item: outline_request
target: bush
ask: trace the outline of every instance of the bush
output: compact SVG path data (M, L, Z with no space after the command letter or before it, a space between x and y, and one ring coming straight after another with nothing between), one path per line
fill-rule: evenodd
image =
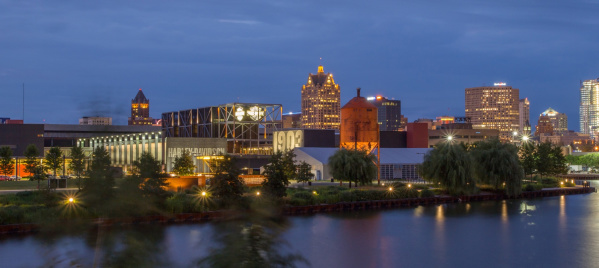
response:
M166 201L166 207L168 212L175 213L184 213L195 212L200 211L193 197L183 193L177 193L170 197Z
M552 188L559 187L560 185L559 181L555 178L543 178L540 180L543 187L544 188Z
M535 191L541 190L542 189L542 185L534 184L529 183L524 186L522 190L526 192Z
M435 195L435 193L429 189L424 189L420 191L419 196L421 198L425 198L434 197Z

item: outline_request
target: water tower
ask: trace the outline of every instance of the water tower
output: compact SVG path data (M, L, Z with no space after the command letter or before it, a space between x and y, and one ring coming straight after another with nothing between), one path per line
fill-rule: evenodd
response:
M380 157L380 144L379 140L380 136L378 120L378 110L376 106L371 103L365 98L360 96L360 88L357 88L357 96L353 98L341 108L340 143L340 147L350 150L361 150L372 154L376 148L377 154L377 170L379 169ZM380 176L377 171L380 184Z

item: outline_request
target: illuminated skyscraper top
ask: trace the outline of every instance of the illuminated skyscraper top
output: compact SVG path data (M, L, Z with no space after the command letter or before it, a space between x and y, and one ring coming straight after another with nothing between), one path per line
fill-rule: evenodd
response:
M153 120L149 115L149 100L144 96L141 87L133 100L132 98L131 105L131 116L128 121L128 125L151 125Z
M335 82L331 73L325 73L322 65L318 67L317 75L310 73L306 84L302 86L301 98L302 120L302 127L310 129L339 129L340 121L340 87Z

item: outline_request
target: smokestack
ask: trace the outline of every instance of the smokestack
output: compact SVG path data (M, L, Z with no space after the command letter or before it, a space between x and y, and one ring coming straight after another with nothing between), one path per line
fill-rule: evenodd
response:
M357 89L357 97L360 97L360 92L361 88L359 86Z

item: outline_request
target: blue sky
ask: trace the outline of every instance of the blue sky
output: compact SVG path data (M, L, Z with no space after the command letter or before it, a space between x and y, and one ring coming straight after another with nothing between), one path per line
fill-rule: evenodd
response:
M282 103L286 112L300 110L300 90L310 72L315 73L321 57L326 72L331 72L340 85L343 104L355 95L355 87L361 87L364 95L380 94L402 100L402 111L410 120L447 115L464 116L464 89L503 81L520 90L520 98L528 97L531 103L531 123L536 124L538 114L551 107L568 115L570 128L578 131L579 80L599 78L599 1L447 1L290 1L284 0L238 1L55 1L0 0L0 117L22 118L22 82L26 87L25 123L77 123L80 117L98 115L112 116L115 124L126 124L130 102L140 87L151 101L151 116L159 118L162 112L234 102Z

